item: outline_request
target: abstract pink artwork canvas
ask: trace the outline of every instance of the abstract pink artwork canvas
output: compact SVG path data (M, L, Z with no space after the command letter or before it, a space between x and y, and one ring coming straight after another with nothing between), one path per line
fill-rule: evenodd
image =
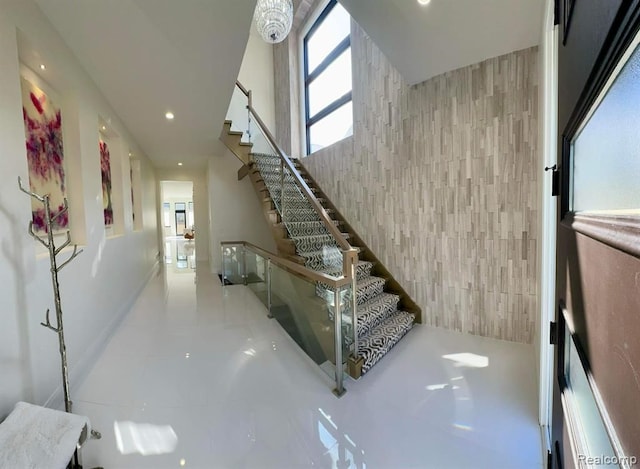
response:
M63 150L62 121L60 111L42 90L22 77L21 79L23 114L29 175L30 190L40 195L49 194L52 215L56 215L63 207L65 195L65 176ZM34 200L32 204L32 217L34 229L38 231L46 231L45 214L41 204ZM57 218L53 226L54 230L67 229L69 222L67 213Z
M110 164L110 155L108 146L106 142L99 140L100 156L101 175L102 183L104 217L105 226L113 225L113 213L111 195L112 190Z

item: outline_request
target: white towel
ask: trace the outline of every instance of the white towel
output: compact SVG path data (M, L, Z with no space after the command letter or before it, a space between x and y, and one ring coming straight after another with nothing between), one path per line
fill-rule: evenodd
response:
M23 402L18 402L12 412L0 426L0 469L64 469L71 459L84 426L90 424L87 417L77 415L33 405Z

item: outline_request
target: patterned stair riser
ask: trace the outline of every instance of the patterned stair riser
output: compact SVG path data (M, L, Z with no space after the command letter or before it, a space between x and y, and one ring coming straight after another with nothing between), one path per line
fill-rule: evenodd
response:
M297 237L308 236L325 235L329 235L329 233L323 222L290 222L286 223L286 228L293 238ZM337 221L335 224L337 225Z
M266 175L262 175L262 179L268 190L272 198L277 198L279 200L282 187L281 186L281 181L279 177L272 176ZM304 197L297 186L294 186L294 182L285 180L285 194L291 191L291 196L302 199Z
M287 224L287 222L305 222L320 221L319 217L317 213L314 209L287 209L285 206L285 215L283 218L285 221L285 227ZM329 210L328 213L330 215L333 213Z
M356 267L356 275L357 281L363 280L371 276L371 271L373 267L373 263L369 262L359 261ZM327 270L324 272L334 277L342 277L343 273L343 268L341 267L340 269L332 270Z
M364 359L362 371L363 374L367 372L413 327L414 317L412 314L401 311L390 317L366 336L358 340L359 353Z
M338 248L338 247L332 235L320 235L300 237L296 237L292 238L296 246L296 250L299 252L320 251L327 247L334 249Z
M286 186L284 192L286 197L293 197L297 198L301 196L301 192L298 187ZM279 199L280 197L281 189L278 182L278 186L272 188L272 192L269 192L275 197ZM314 190L311 188L313 193L317 196L318 190Z
M387 293L382 294L359 307L357 311L357 320L358 336L363 337L368 334L388 317L397 311L400 296Z
M286 215L289 210L314 210L311 206L309 201L305 198L299 199L289 198L285 198L283 202L280 198L272 199L276 206L283 208L285 215L283 218L286 218Z
M281 165L281 160L279 156L275 155L263 154L257 153L253 153L252 156L254 162L259 162L264 165L279 166ZM294 166L299 165L299 161L295 158L290 158Z
M383 279L375 277L370 277L357 283L357 304L361 305L373 299L383 293L386 281ZM333 295L333 288L319 282L316 286L316 294L322 298L328 298ZM350 303L351 293L350 290L345 294L345 306L350 309Z
M297 253L305 259L305 266L313 270L320 271L324 271L330 269L334 270L342 267L343 263L343 254L338 248L327 248L321 251L301 252Z

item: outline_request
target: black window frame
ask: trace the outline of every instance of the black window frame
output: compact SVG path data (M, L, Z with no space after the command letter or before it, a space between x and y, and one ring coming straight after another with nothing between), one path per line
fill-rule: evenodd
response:
M306 155L311 154L311 143L310 132L311 126L332 113L342 106L352 101L352 93L353 83L351 90L330 103L312 116L309 115L309 87L314 80L319 76L343 53L351 47L351 31L323 60L311 73L309 73L308 60L308 40L324 21L337 4L337 0L330 0L327 5L315 21L304 37L303 42L303 61L304 83L305 123L306 147Z

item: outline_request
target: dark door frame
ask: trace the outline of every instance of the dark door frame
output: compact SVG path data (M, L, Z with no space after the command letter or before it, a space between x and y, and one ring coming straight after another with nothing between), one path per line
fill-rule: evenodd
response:
M636 217L595 216L583 214L577 215L571 212L570 202L571 172L572 159L571 144L577 132L607 83L612 73L640 30L640 0L623 0L613 20L582 91L559 138L559 152L561 184L560 196L558 202L558 261L562 258L560 251L561 247L560 231L576 233L580 233L635 257L640 257L640 220ZM562 400L562 392L566 387L564 372L564 327L565 321L564 290L558 276L556 294L556 310L557 340L554 358L555 365L554 382L552 449L556 454L549 461L552 467L562 468L562 461L570 461L561 453L567 449L562 447L563 436L567 431L567 419L560 404ZM572 38L569 29L575 4L581 2L565 1L558 5L562 17L569 19L561 22L565 29L561 32L562 42L561 47ZM581 348L580 337L575 337L582 363L586 369L590 369L589 357ZM610 421L604 423L610 435L616 435ZM559 276L565 275L565 269L558 269Z

